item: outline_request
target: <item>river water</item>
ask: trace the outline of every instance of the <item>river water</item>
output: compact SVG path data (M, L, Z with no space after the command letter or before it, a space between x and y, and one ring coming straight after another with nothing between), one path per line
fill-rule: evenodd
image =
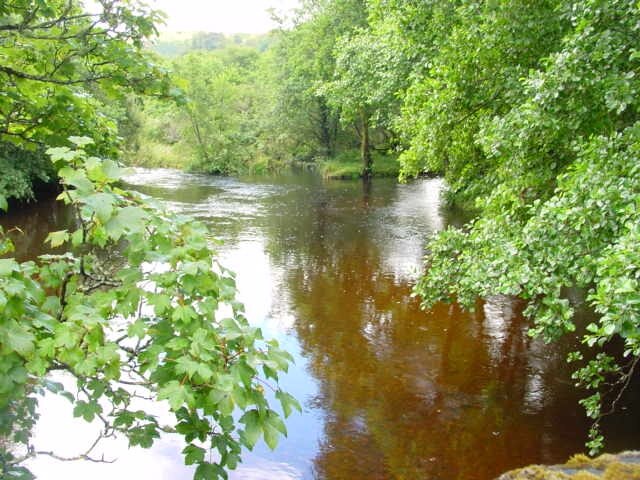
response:
M235 271L248 318L292 353L297 362L281 383L302 402L303 414L293 414L287 422L289 434L273 453L260 443L229 478L253 480L321 479L325 480L394 479L488 480L509 469L535 462L555 463L583 449L588 424L577 402L581 394L574 389L564 357L576 345L549 346L528 338L517 300L497 297L479 304L474 313L465 313L456 306L438 305L431 313L422 312L410 291L421 267L425 241L434 232L465 220L440 205L441 180L425 179L401 186L391 179L375 179L370 186L357 181L324 182L312 175L236 179L187 174L170 170L137 170L126 180L135 188L158 199L168 208L195 216L209 224L215 236L224 242L218 249L223 264ZM114 464L68 463L40 457L29 464L40 479L125 479L184 480L192 478L193 469L183 466L179 439L167 435L149 450L128 449L124 441L109 441L101 447L106 457L119 459ZM66 400L48 397L42 403L42 417L35 432L37 448L73 455L85 449L97 427L73 420ZM19 225L26 232L18 240L18 256L26 259L38 253L46 231L69 222L66 210L45 202L3 219L4 226ZM623 408L607 425L611 450L640 447L638 412ZM635 390L627 399L627 404L639 404Z

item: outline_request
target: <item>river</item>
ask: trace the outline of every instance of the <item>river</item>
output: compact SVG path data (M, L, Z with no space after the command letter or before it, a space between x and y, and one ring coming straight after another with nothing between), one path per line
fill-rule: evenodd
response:
M465 220L440 205L441 180L424 178L402 186L391 179L376 179L368 187L357 181L325 182L313 175L237 179L188 174L170 170L137 170L126 179L135 188L162 201L167 208L192 215L209 224L215 236L224 241L218 249L222 263L237 273L238 285L250 321L293 353L296 363L280 383L303 404L303 414L293 414L287 422L289 434L272 453L263 443L244 455L244 461L230 479L257 480L321 479L326 480L393 479L488 480L509 469L535 462L551 463L563 461L571 454L583 450L588 424L577 402L581 394L573 386L564 356L576 345L550 346L529 338L518 300L499 297L480 303L474 313L465 313L455 305L439 305L430 313L421 311L410 290L420 271L425 241L434 232ZM117 458L116 463L59 462L42 456L29 464L39 479L123 479L188 480L194 471L183 465L179 440L169 435L149 450L127 448L125 441L110 441L101 446L106 458ZM37 448L70 455L80 453L91 442L94 427L72 419L67 400L48 396L42 403L42 415L35 432ZM4 218L4 226L19 225L26 232L18 241L18 257L29 258L38 253L46 231L64 225L69 216L63 208L44 202ZM640 447L638 410L624 409L607 423L611 450ZM633 391L626 403L638 404L638 393Z

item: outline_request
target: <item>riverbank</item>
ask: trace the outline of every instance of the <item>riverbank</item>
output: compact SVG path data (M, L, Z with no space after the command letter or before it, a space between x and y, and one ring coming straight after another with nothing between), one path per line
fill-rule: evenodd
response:
M342 153L334 158L318 161L317 169L324 179L356 179L362 177L363 165L358 151L355 151ZM372 173L373 177L398 177L400 169L400 165L397 156L378 153L377 152L372 154L373 158Z
M311 161L298 162L294 161L273 162L265 158L248 163L236 172L221 173L225 176L231 174L245 173L270 176L287 169L298 169L317 171L324 179L357 179L362 177L363 166L359 151L351 150L339 154L330 158L318 158ZM176 155L175 152L171 153L169 148L161 145L153 145L146 149L144 155L139 153L136 157L128 156L128 162L131 166L147 168L171 168L193 173L211 174L212 172L204 171L191 163L184 163L184 155ZM372 177L399 177L400 167L397 156L373 152ZM159 154L150 154L149 149L161 153Z

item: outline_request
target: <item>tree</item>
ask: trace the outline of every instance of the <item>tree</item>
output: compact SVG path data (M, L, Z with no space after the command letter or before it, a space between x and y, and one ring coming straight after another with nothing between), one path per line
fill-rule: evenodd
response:
M327 92L322 86L333 79L336 66L336 54L335 47L341 38L350 34L355 28L366 26L366 4L361 0L311 0L304 2L295 21L295 26L291 30L280 32L279 41L275 48L279 66L276 70L276 77L279 85L275 112L280 121L274 125L276 132L282 132L292 139L296 149L305 157L311 158L315 156L334 157L341 143L351 144L354 135L339 128L339 110L331 107Z
M640 189L640 171L637 161L640 143L639 93L640 58L636 48L636 30L640 15L637 3L629 0L602 1L587 0L563 4L572 26L556 45L556 52L541 60L541 69L531 71L523 81L521 101L483 126L475 137L491 167L475 178L467 178L467 188L484 183L492 186L476 199L481 215L467 229L448 229L430 241L426 275L415 288L428 308L434 301L455 299L470 307L478 294L484 297L495 294L517 295L529 302L525 313L533 322L532 333L553 342L576 329L572 305L562 292L568 287L580 287L598 318L585 326L581 351L571 354L568 360L582 363L573 376L579 384L596 392L581 401L594 423L588 444L594 453L604 443L598 427L602 418L613 411L634 374L640 355L640 294L638 193ZM624 346L619 356L613 355L610 348L618 341Z
M70 134L91 135L96 141L96 148L103 153L113 153L117 142L117 126L113 119L102 114L104 102L112 102L130 91L167 95L170 89L166 76L141 49L143 40L155 33L154 23L161 19L161 15L136 1L98 0L94 12L85 11L78 0L7 0L0 5L0 83L2 87L0 98L0 142L3 146L1 164L11 164L12 151L17 148L22 152L20 156L29 160L26 169L14 164L24 183L30 184L33 178L50 179L51 173L44 152L46 146L62 146ZM33 192L25 188L20 190L8 189L0 192L12 196L30 197Z
M359 139L362 165L362 177L371 177L373 162L371 152L372 147L371 130L377 127L389 131L391 127L391 120L398 109L396 93L400 90L399 60L394 51L384 43L384 37L376 36L370 30L358 29L348 36L342 37L336 47L336 65L333 79L322 86L321 90L326 95L329 104L337 113L345 124L355 124Z
M264 394L265 384L274 389L286 417L299 404L288 394L270 385L293 359L273 341L264 340L260 330L249 325L237 300L233 275L217 263L211 251L207 228L189 218L172 216L146 203L141 196L117 187L122 171L115 162L87 155L86 148L93 142L85 137L71 137L77 148L58 147L47 150L61 177L63 191L58 198L75 211L77 229L52 232L47 239L53 249L64 248L64 252L39 256L38 260L20 263L11 258L0 259L0 388L0 436L26 448L26 456L17 456L5 447L0 453L0 468L3 478L32 478L21 462L38 453L30 444L31 429L37 418L38 395L45 390L67 397L74 405L74 415L88 421L99 419L104 426L96 442L77 458L89 458L99 439L122 433L132 446L150 447L163 430L181 434L187 445L183 451L186 464L197 464L195 479L226 478L225 469L235 469L243 446L251 449L261 436L272 449L286 429L279 414L271 408ZM175 418L173 426L163 426L155 416L134 406L133 400L140 397L166 401ZM78 392L71 392L47 377L52 371L62 371L75 380ZM0 231L0 250L4 255L13 249L10 240ZM214 460L208 460L207 451L215 451ZM0 207L7 208L5 198L0 196Z
M256 129L253 124L256 115L258 93L254 85L254 72L259 52L251 48L234 47L216 52L193 52L177 59L174 65L176 81L182 83L188 100L183 109L190 125L188 134L196 148L196 158L189 163L189 168L202 172L227 174L242 171L255 156Z
M521 1L473 3L465 2L449 6L450 14L446 20L449 29L440 31L441 25L427 27L436 29L435 46L428 59L428 69L407 91L399 126L408 139L409 148L404 152L401 158L405 175L416 175L425 171L445 174L450 198L459 203L471 204L476 196L491 188L482 184L478 179L488 179L487 171L491 169L491 162L476 142L479 131L485 123L509 110L513 104L520 102L523 91L520 79L533 69L555 48L566 25L558 1L533 2ZM434 15L430 22L442 22L442 15Z

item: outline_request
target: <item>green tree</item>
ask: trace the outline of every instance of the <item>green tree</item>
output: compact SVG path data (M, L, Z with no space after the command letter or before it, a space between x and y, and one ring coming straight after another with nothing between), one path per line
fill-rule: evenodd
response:
M2 88L0 99L0 139L1 147L0 166L12 165L21 179L20 184L29 185L35 177L47 181L52 174L44 155L45 147L63 145L68 136L74 134L89 135L96 139L96 149L103 153L112 153L117 141L117 127L112 117L102 114L105 102L112 102L128 91L169 94L169 85L164 74L141 49L144 40L155 33L154 23L161 19L160 15L137 1L125 2L102 0L96 2L95 14L86 11L78 0L7 0L0 5L0 81ZM30 188L5 188L1 193L11 196L27 197L33 194ZM11 163L16 147L21 151L18 155L24 162L24 167Z
M189 165L190 169L211 173L236 173L246 169L251 160L255 157L255 122L258 95L253 79L258 53L255 49L234 47L213 53L201 52L194 52L181 57L174 63L175 78L182 83L188 99L184 109L190 124L189 134L196 148L196 157Z
M529 302L525 313L533 323L532 333L553 342L576 329L572 305L563 294L567 287L580 287L598 318L584 327L583 348L568 359L582 362L574 377L579 384L596 391L582 402L594 423L589 444L593 452L602 446L603 439L599 431L599 421L615 407L622 390L629 384L640 356L640 272L638 268L640 171L638 161L640 145L639 93L640 56L637 51L636 30L640 15L637 3L629 0L585 0L561 5L571 26L538 70L532 70L523 81L520 103L484 124L475 137L490 167L467 179L465 188L483 193L476 199L481 215L466 229L448 229L431 241L426 275L415 288L427 307L437 300L455 299L470 307L477 295L507 294L520 296ZM618 340L625 346L619 358L605 352Z
M523 87L521 80L532 69L539 67L541 60L554 50L567 23L557 0L538 2L519 1L474 3L466 1L452 9L448 20L448 31L437 33L435 49L428 60L429 68L420 79L411 85L404 99L403 114L398 126L408 138L409 147L401 158L405 175L414 175L425 171L445 174L451 198L460 203L472 203L475 196L490 189L478 180L490 178L487 174L493 164L476 142L480 128L495 116L503 114L522 99ZM432 16L432 23L441 21L441 15Z
M332 157L336 154L341 142L350 145L354 135L339 127L339 109L331 108L329 99L323 85L333 79L336 66L336 54L335 47L339 40L357 28L366 26L366 4L361 0L311 0L303 3L292 30L281 31L275 49L277 100L274 110L278 121L274 126L275 136L281 132L289 138L289 142L300 155L309 159L315 156Z
M336 64L333 79L322 86L321 90L326 95L328 103L339 115L343 123L354 124L360 141L360 152L363 178L371 176L373 163L372 152L372 129L377 128L386 133L389 138L394 136L390 132L392 119L397 112L399 104L396 94L401 87L399 57L395 56L395 51L384 44L384 37L374 35L370 30L358 29L348 36L342 37L336 47Z
M127 156L130 163L148 166L167 166L214 174L233 174L253 169L260 154L259 138L261 131L262 112L268 110L270 105L269 89L265 89L258 74L260 53L254 48L234 45L212 51L192 51L167 62L172 82L179 86L184 95L179 102L169 102L165 100L138 96L129 104L125 124L132 126L126 132Z
M240 459L241 447L252 448L261 436L272 449L286 429L280 415L273 410L264 396L264 386L271 384L286 416L299 404L288 394L277 388L278 376L293 359L273 341L263 339L260 330L249 325L237 300L233 275L216 262L206 227L189 218L172 216L146 203L140 195L117 187L122 171L115 162L88 155L85 148L93 142L85 137L71 137L77 148L57 147L48 150L62 182L63 191L59 196L76 214L77 229L52 232L47 239L56 252L22 264L5 256L0 262L0 435L5 441L0 456L2 478L32 478L21 462L40 453L31 446L30 435L37 416L38 396L45 390L68 397L74 407L74 415L88 421L98 419L104 425L99 437L79 458L89 458L99 439L121 433L132 446L150 447L164 430L181 434L186 444L183 453L187 465L197 465L195 479L226 478L225 469L234 469ZM172 426L161 425L158 418L134 405L133 400L140 395L166 401L175 418ZM71 392L47 377L52 371L62 371L76 380L77 391ZM26 446L26 455L19 456L6 449L7 442ZM1 254L5 255L12 250L11 241L0 231ZM0 197L0 207L6 209L5 197Z

